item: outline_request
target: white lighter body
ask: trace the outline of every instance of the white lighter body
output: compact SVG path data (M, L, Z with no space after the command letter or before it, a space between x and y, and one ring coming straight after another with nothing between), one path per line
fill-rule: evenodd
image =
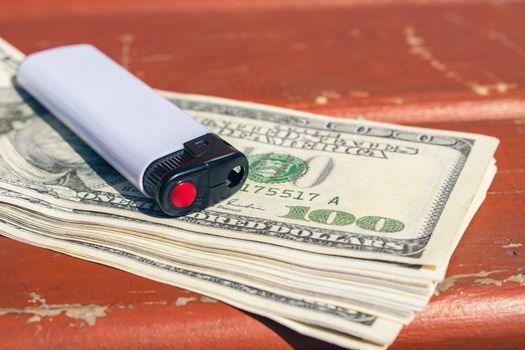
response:
M248 171L248 162L243 154L182 111L143 82L91 45L80 44L45 50L29 55L19 66L16 78L18 84L43 105L143 193L156 199L162 210L168 215L177 216L206 207L228 197L239 189L245 181Z

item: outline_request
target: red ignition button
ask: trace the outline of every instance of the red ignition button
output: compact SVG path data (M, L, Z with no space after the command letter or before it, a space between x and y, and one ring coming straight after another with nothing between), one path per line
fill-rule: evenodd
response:
M172 189L170 197L172 204L176 207L180 208L184 208L190 206L194 201L196 197L197 192L195 187L193 183L189 182L183 182L178 184Z

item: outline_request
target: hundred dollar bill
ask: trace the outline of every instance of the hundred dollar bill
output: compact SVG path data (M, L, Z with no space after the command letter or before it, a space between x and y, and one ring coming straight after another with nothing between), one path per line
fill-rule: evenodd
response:
M472 147L456 133L444 137L437 130L434 136L421 133L417 134L399 126L397 131L376 124L354 123L308 116L302 113L218 99L176 95L170 95L184 109L223 136L237 139L231 140L249 155L252 167L250 179L239 195L209 210L178 220L169 220L169 225L198 232L204 231L241 239L262 241L313 252L433 265L438 263L449 250L444 248L457 235L444 207L466 206L468 198L463 203L447 202L453 198L451 179L459 178L458 170L448 174L441 162L449 158L430 157L419 150L412 155L404 152L411 148L426 147L431 154L440 148L459 157L454 164L466 163L463 152L455 149L460 146L470 156ZM166 223L151 200L142 196L109 166L31 99L2 105L3 132L0 139L4 151L2 155L1 184L29 191L94 210L117 213L153 222ZM476 162L477 158L489 158L496 144L494 139L470 134L472 143L477 138L478 150L466 172L476 166L482 169L484 161ZM371 133L375 135L374 140L389 140L400 145L344 140L345 136L367 137ZM13 75L17 57L6 59ZM7 99L16 92L9 87L2 92ZM372 163L368 176L360 167ZM431 193L432 183L443 192ZM425 232L416 233L410 227L424 228ZM442 173L435 173L431 165L441 167ZM411 185L420 182L421 194ZM465 188L454 192L465 197ZM422 138L403 142L403 138L417 137ZM414 168L418 160L429 161ZM380 215L358 215L370 211ZM351 173L352 183L347 182L347 173ZM489 148L480 156L483 144ZM403 171L386 172L389 167ZM422 203L426 203L430 212L426 212ZM332 141L332 147L321 146ZM400 180L393 186L394 177ZM474 175L470 185L477 181Z
M34 196L30 197L15 192L3 191L0 195L0 201L20 207L18 217L27 210L46 218L76 222L86 225L97 225L101 227L111 227L113 231L117 229L130 236L134 235L170 246L183 247L187 249L197 250L213 256L221 256L232 261L247 262L252 266L256 264L266 266L274 271L281 269L290 273L297 273L314 277L318 279L329 278L344 282L360 281L367 284L373 281L377 287L383 286L396 289L398 293L410 293L414 297L418 295L428 295L433 285L422 281L415 283L410 279L404 277L401 281L388 275L374 274L371 266L383 264L376 262L355 260L347 258L327 257L328 264L319 266L309 263L316 258L313 253L285 250L281 252L274 247L273 250L283 254L280 260L265 258L265 250L273 249L269 246L261 248L257 245L246 246L243 242L231 239L225 240L214 236L175 231L159 225L153 225L113 214L109 215L101 213L96 214L80 209L70 209L61 207ZM244 248L250 252L242 253L235 253L227 248L240 250Z
M17 64L24 56L0 39L0 188L0 231L6 236L112 266L157 280L201 292L249 311L270 317L299 331L340 345L364 349L377 349L393 340L403 322L410 320L413 312L427 303L437 280L444 274L450 255L480 204L495 172L493 156L498 141L487 136L330 118L273 107L216 98L162 92L166 97L209 128L234 144L248 155L250 166L249 179L237 195L209 209L177 219L165 218L153 201L145 197L35 101L13 85Z
M60 229L55 225L44 225L37 229L37 216L25 221L27 227L21 226L22 208L15 212L11 221L5 219L10 206L3 204L0 230L7 236L36 245L46 247L91 260L103 263L158 280L179 285L211 295L247 310L273 318L298 330L338 344L366 349L379 348L381 347L344 334L355 335L379 344L389 344L400 329L400 324L382 319L373 315L342 307L295 298L262 289L256 284L251 285L236 281L214 276L203 272L192 271L180 266L169 265L165 261L153 260L151 256L138 255L112 246L102 245L98 242L80 240L76 237L56 236ZM34 172L28 168L18 168L17 170L30 176L44 176L47 174ZM10 94L6 93L7 99L2 100L0 104L6 102L7 110L12 111L9 99ZM13 153L6 147L5 159L9 160ZM119 264L118 259L127 258L123 264ZM155 273L147 273L150 268L154 268ZM187 283L188 278L193 278L193 283ZM70 224L67 231L71 231L74 227ZM109 254L109 260L104 258L104 254ZM12 117L17 112L6 114ZM136 268L136 263L141 264L140 268ZM212 284L212 292L207 285Z
M145 235L131 229L124 229L91 219L91 217L72 212L17 193L1 193L4 205L0 206L0 218L24 227L30 227L60 238L72 238L91 242L95 241L111 245L116 244L120 247L132 247L136 251L146 251L148 255L188 264L207 271L213 271L216 276L223 274L240 281L259 283L266 289L276 288L280 291L324 302L332 302L340 306L350 307L363 312L372 312L380 316L406 323L412 319L414 310L418 310L425 306L432 291L426 295L415 293L414 288L403 288L399 285L395 289L377 280L370 280L365 283L346 280L336 280L313 274L302 273L289 268L284 268L274 263L265 263L210 253L176 245L162 239L150 239Z
M80 140L36 103L27 97L24 102L3 103L0 112L2 127L0 133L1 156L0 163L0 186L12 186L46 195L55 200L99 211L115 213L195 232L212 232L216 235L268 243L316 253L417 264L436 265L445 260L450 246L491 161L498 142L495 138L479 135L329 118L279 108L215 98L175 94L165 94L170 100L213 131L225 138L247 154L250 164L249 179L237 195L209 209L177 219L165 219L152 200L141 194ZM7 87L1 91L2 99L15 92Z
M0 218L0 230L3 235L20 241L66 253L70 255L101 263L161 282L179 286L213 297L245 310L271 318L274 315L334 330L346 334L359 337L380 344L387 344L391 343L401 328L400 323L381 318L369 313L365 313L331 304L315 302L306 299L291 297L278 292L269 291L253 285L238 282L234 280L218 277L212 274L198 271L184 264L171 262L130 250L94 242L85 241L72 238L61 238L22 226L14 222L10 222Z
M1 219L0 230L4 235L22 241L113 266L160 281L178 285L210 295L246 310L272 318L305 334L310 335L348 347L367 349L378 349L384 347L376 344L389 344L400 330L400 324L382 319L376 316L345 308L291 297L249 285L203 273L194 271L153 258L113 247L73 238L58 238L51 233L46 234L42 232L53 228L46 225L35 231L36 219L27 222L32 229L24 228L19 223L21 211L11 222ZM28 169L18 168L22 172L28 171L29 176L40 176L44 173L37 174ZM1 149L5 159L9 159L11 149ZM373 341L374 343L350 336L349 333ZM2 95L9 97L15 95L12 91ZM7 209L4 203L2 210ZM11 107L7 102L7 110ZM2 105L7 100L1 100Z

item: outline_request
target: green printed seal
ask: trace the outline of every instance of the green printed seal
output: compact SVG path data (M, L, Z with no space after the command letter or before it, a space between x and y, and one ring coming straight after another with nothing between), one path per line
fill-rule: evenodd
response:
M304 175L305 175L308 170L308 164L303 160L294 156L285 154L269 153L259 154L248 156L250 170L248 178L256 182L270 184L293 182Z

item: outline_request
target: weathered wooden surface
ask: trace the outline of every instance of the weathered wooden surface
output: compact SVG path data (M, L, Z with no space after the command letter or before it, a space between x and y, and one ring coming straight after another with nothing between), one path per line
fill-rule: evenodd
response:
M250 7L243 1L216 2L209 0L175 3L166 0L142 1L23 1L0 1L0 34L26 52L69 43L92 42L156 88L249 100L346 117L363 115L367 118L488 134L502 139L497 155L498 173L486 199L453 256L445 283L426 309L401 334L391 349L521 349L525 347L525 112L525 5L520 3L463 1L432 4L426 1L330 1L308 5L301 1L255 1ZM186 291L136 277L120 271L0 238L0 349L48 348L57 349L146 349L325 348L326 344L296 334L271 322Z

